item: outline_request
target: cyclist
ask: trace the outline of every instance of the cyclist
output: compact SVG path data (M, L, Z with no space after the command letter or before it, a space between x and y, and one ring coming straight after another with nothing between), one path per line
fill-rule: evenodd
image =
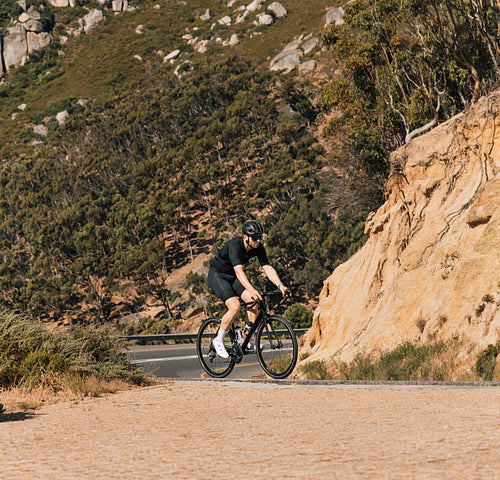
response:
M246 221L242 227L243 237L237 237L228 241L210 261L210 267L207 280L215 295L225 303L227 311L221 319L221 325L217 335L213 341L213 345L218 355L223 358L228 358L229 356L224 346L223 339L240 310L240 298L247 303L261 299L259 292L253 287L245 273L243 267L250 259L256 256L269 280L274 283L284 296L290 295L288 289L281 281L275 269L270 264L264 246L262 245L263 231L262 225L256 221ZM250 325L254 322L258 313L258 307L246 310L246 320Z

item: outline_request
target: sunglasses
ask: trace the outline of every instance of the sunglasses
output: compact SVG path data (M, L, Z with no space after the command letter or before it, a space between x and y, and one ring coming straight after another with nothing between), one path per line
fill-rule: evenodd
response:
M251 235L250 238L254 241L261 241L263 237L262 235Z

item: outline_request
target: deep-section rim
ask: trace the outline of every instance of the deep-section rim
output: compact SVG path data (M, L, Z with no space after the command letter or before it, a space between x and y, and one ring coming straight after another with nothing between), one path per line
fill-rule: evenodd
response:
M275 379L283 379L289 376L295 368L298 357L298 344L295 333L290 325L283 317L276 315L271 315L268 321L279 321L283 325L284 329L288 330L292 344L292 357L289 366L282 372L275 372L269 368L264 358L266 354L266 346L269 350L269 344L264 341L262 342L263 348L261 350L261 335L266 332L265 327L265 321L260 324L256 333L256 340L257 356L262 369L271 377Z

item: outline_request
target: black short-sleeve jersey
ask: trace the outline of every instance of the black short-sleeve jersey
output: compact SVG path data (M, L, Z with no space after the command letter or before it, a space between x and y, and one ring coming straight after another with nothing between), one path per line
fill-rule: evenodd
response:
M245 247L243 237L237 237L228 241L210 261L210 265L218 271L223 273L235 275L234 267L237 265L245 265L253 257L257 256L261 266L270 265L264 246L261 244L256 248L247 251Z

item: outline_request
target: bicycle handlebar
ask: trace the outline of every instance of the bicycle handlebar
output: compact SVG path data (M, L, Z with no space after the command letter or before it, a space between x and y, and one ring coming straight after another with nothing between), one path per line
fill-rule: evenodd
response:
M267 297L272 297L278 295L282 296L282 298L280 302L278 302L278 306L284 304L288 297L289 296L285 296L278 290L279 291L265 292L259 292L259 293L262 298ZM245 305L246 309L250 309L260 302L264 300L258 300L254 300L251 302L242 302L244 306Z

